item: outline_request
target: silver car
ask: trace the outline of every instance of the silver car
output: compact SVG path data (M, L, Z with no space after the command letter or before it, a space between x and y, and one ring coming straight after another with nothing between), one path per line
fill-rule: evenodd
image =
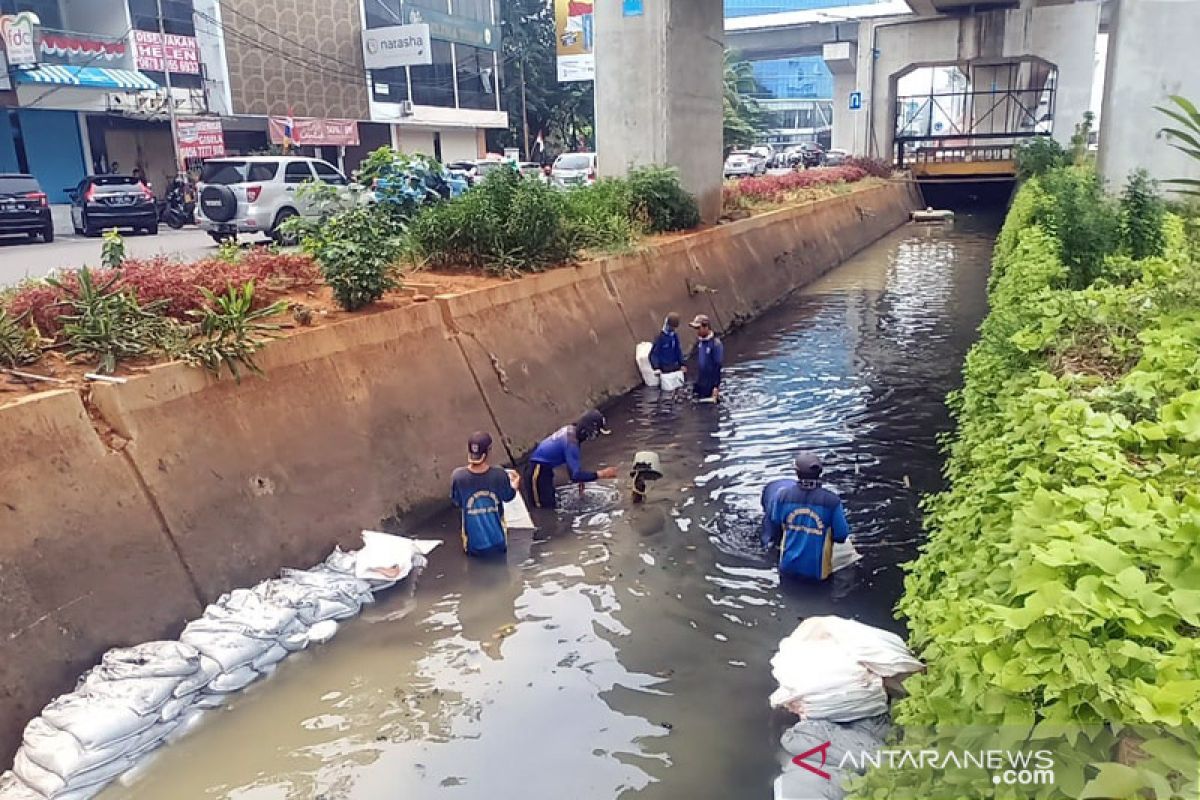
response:
M567 187L594 184L597 178L597 154L590 152L564 153L558 156L552 167L551 178L552 185L560 187Z
M764 175L767 169L766 160L757 153L750 151L732 151L725 160L724 169L725 178L756 176Z
M316 217L317 211L298 191L303 183L317 181L335 186L343 197L349 197L349 183L345 176L331 164L319 159L296 156L248 156L211 159L204 163L198 187L198 222L218 243L235 238L240 233L262 233L281 243L288 243L279 226L287 219L299 215Z

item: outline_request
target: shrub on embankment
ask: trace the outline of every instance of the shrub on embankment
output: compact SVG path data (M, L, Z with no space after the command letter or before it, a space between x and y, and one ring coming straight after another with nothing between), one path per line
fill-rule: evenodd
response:
M1200 251L1185 238L1183 220L1169 216L1161 221L1162 255L1135 260L1111 230L1106 254L1090 242L1080 251L1080 227L1116 223L1111 206L1064 226L1063 212L1093 201L1108 204L1088 170L1070 167L1023 186L997 241L989 290L991 309L966 360L964 387L950 398L958 429L948 444L947 490L925 500L928 540L909 572L899 609L929 670L905 683L909 695L893 707L905 750L1047 749L1053 753L1054 784L1003 788L983 769L889 769L872 771L854 785L854 798L1196 796L1196 734L1200 712Z
M726 181L723 188L723 207L725 213L814 200L835 193L839 187L862 180L870 174L861 166L846 166L826 167Z

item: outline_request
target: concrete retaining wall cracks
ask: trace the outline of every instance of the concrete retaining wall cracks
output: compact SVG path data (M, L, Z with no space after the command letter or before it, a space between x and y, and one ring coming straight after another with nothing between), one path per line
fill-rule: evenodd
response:
M360 529L445 497L450 471L462 461L465 435L477 427L498 433L511 456L520 456L557 425L638 385L634 343L654 337L667 311L710 314L728 332L905 222L918 201L909 184L890 184L657 242L634 252L523 278L513 282L313 329L272 344L259 357L267 379L221 380L180 364L162 365L124 383L95 385L87 398L73 391L48 392L0 408L0 606L7 610L0 622L0 764L12 758L26 721L110 647L171 636L222 592L269 577L285 566L314 564L336 543L355 545Z

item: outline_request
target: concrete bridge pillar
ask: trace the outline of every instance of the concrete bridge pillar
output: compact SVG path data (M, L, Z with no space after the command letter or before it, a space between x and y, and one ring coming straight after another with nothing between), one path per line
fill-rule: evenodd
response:
M857 80L857 45L853 42L840 41L823 44L823 59L833 76L832 121L832 148L841 149L859 156L864 148L865 142L859 142L855 132L855 123L857 117L867 113L861 109L851 110L849 104L851 93L858 91Z
M698 198L703 219L711 222L720 217L723 161L723 77L724 25L722 0L649 0L635 5L642 12L630 14L635 4L612 0L595 5L596 101L597 148L601 174L608 176L624 175L632 166L667 165L678 168L684 185Z
M1138 168L1146 168L1154 179L1200 178L1200 164L1170 146L1158 132L1166 125L1178 127L1175 122L1156 111L1155 106L1170 107L1169 96L1180 95L1200 106L1200 71L1195 63L1196 35L1200 30L1200 0L1116 0L1109 40L1100 134L1099 167L1104 178L1115 188L1123 185L1129 173Z

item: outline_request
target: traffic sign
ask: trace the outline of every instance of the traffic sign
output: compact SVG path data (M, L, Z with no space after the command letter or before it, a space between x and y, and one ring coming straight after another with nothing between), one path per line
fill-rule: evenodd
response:
M859 110L862 106L862 95L861 91L855 91L850 93L849 98L849 110Z

